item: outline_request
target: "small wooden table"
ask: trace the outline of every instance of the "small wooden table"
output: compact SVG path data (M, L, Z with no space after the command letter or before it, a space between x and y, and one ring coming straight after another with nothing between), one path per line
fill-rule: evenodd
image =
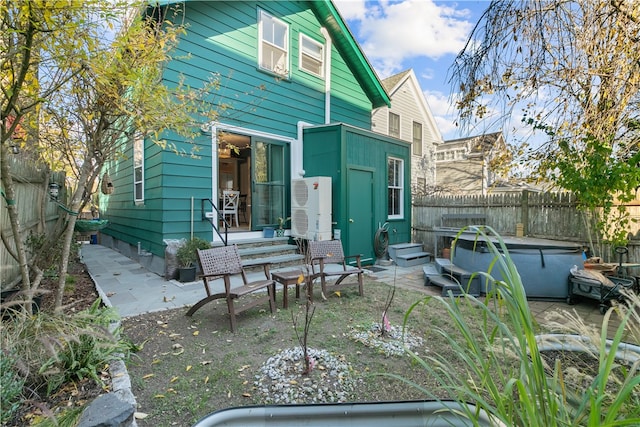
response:
M271 272L272 280L283 285L283 308L288 308L288 285L296 285L296 299L300 299L300 284L307 284L306 294L307 292L307 297L312 302L313 297L312 286L312 280L309 280L308 274L299 269L293 270ZM298 282L301 275L303 276L302 282Z

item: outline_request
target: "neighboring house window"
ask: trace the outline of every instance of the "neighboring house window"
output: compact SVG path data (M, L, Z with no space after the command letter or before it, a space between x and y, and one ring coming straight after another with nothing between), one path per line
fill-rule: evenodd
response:
M140 202L144 200L144 139L141 134L134 137L133 146L133 164L134 172L133 170L134 180L134 199L136 202Z
M260 68L273 72L280 75L287 76L289 72L289 41L289 30L288 25L263 11L259 11L259 37L260 41L259 50L259 58Z
M440 152L436 153L436 160L439 161L444 161L445 159L445 153L443 152Z
M388 217L391 219L403 218L403 208L404 162L400 159L390 157L388 160Z
M413 155L422 156L423 152L422 129L422 123L413 122Z
M390 112L389 113L389 136L400 138L400 116L397 114Z
M300 51L299 65L301 69L323 78L324 64L324 46L311 38L303 34L300 34L300 42L299 53Z

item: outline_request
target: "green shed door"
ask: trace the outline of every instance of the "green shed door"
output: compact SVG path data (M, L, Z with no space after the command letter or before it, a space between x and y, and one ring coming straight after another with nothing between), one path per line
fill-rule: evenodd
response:
M266 226L275 226L279 217L286 218L287 200L289 176L289 161L288 146L285 142L277 141L271 141L253 137L252 142L253 163L252 190L252 216L252 229L259 230Z
M373 257L373 241L374 233L373 214L374 210L373 201L373 170L349 168L347 172L348 173L347 204L348 208L347 215L347 229L348 227L346 254L350 255L363 254L363 262Z

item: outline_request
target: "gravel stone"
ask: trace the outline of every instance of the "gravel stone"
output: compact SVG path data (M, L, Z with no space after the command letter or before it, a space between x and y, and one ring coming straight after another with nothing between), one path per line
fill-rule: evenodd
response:
M309 374L304 374L303 352L301 347L296 347L283 350L271 357L263 364L255 378L254 385L256 390L263 398L265 404L299 404L322 403L338 403L351 401L355 383L352 374L352 368L346 361L345 356L334 356L325 350L309 348L308 353L313 362L314 366Z
M405 330L403 335L402 329L392 325L389 330L383 335L381 332L381 328L380 324L375 323L368 327L366 326L352 328L348 334L350 339L363 344L368 347L376 349L387 356L401 356L405 354L406 350L410 350L417 354L419 348L423 348L423 339L414 335L409 331Z

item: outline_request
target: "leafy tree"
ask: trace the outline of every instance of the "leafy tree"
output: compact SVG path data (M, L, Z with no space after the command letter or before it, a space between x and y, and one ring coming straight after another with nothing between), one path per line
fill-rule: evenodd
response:
M539 2L508 0L496 0L491 2L474 29L467 44L457 57L451 70L451 82L461 93L457 103L461 125L467 126L496 112L504 122L516 114L521 115L523 123L544 136L545 141L537 147L525 140L514 145L514 160L540 179L546 179L575 193L596 230L610 242L621 243L626 239L625 228L630 218L619 210L614 218L610 216L616 201L624 202L634 198L640 182L640 140L637 130L640 87L640 6L637 2L620 0L600 0L588 1L554 0Z
M2 62L3 72L2 125L2 184L8 200L12 200L11 168L5 157L10 134L24 115L37 112L37 119L23 123L37 137L38 153L48 161L63 164L72 175L70 196L62 208L64 213L58 228L48 237L49 247L62 238L63 252L60 261L56 308L61 308L68 261L77 215L90 200L104 162L122 155L121 148L137 132L159 144L164 144L160 137L165 130L172 130L190 140L199 128L199 123L213 120L222 106L214 105L213 94L219 86L219 81L214 77L195 90L179 81L172 89L161 84L162 66L172 58L172 50L185 28L171 21L173 11L180 17L180 9L164 8L160 14L153 8L146 8L146 2L107 2L91 0L86 2L57 4L43 1L3 2L0 8L3 18L4 46L11 46ZM23 289L33 291L38 284L30 282L29 274L31 266L24 250L24 237L17 216L17 209L8 203L22 274ZM177 147L167 147L177 152Z

